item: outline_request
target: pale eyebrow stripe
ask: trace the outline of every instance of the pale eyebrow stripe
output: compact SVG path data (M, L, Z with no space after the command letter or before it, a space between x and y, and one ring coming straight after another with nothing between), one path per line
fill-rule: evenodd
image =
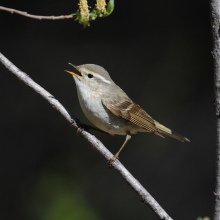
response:
M103 77L99 75L95 75L95 77L99 78L101 80L106 83L110 84L112 83L108 80L107 80Z

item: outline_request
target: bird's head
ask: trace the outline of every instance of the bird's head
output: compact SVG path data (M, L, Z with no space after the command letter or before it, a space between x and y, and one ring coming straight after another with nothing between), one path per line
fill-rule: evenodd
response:
M101 90L107 88L105 87L109 87L113 82L109 75L109 74L103 67L93 64L85 64L77 66L73 65L74 64L68 63L73 66L77 71L73 72L69 71L65 71L72 75L76 83L77 87L85 87L90 90L95 91Z

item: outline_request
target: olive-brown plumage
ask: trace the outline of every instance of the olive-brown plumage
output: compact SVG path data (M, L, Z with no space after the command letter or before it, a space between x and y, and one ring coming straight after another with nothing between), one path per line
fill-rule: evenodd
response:
M127 142L130 138L130 134L140 132L148 132L164 138L163 134L165 134L183 142L190 140L174 132L157 122L138 105L129 98L124 91L113 82L108 73L103 67L92 64L86 64L79 66L70 65L74 66L80 73L78 74L66 71L72 74L76 84L79 101L82 109L84 113L91 122L100 129L112 135L117 134L122 135L126 135L126 139L119 151L110 161L110 165L117 159L119 154Z

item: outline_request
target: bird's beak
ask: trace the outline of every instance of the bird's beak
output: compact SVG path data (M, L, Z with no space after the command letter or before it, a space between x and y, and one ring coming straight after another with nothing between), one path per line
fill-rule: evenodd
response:
M79 75L73 72L72 72L65 70L66 72L72 75L82 77L82 75Z
M82 76L78 67L79 66L72 65L74 64L68 63L71 65L77 70L78 70L79 73L78 74L76 73L65 70L67 72L72 75L82 77Z

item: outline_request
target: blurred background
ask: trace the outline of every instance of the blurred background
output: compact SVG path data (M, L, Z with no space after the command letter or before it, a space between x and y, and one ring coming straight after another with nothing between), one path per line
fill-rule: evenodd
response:
M114 14L104 19L98 19L85 29L74 19L53 21L44 20L40 21L2 11L0 11L0 51L19 68L52 94L76 117L83 123L90 124L84 115L79 105L74 80L64 70L74 70L67 62L77 65L88 63L100 64L109 72L113 80L137 103L159 122L190 139L191 143L183 143L168 137L164 139L145 133L134 135L121 154L120 160L126 167L160 204L172 218L181 220L207 216L212 218L214 205L215 175L215 123L213 77L211 52L212 48L208 1L187 1L183 0L153 1L122 1L116 0ZM0 120L0 220L73 220L147 219L156 220L156 215L147 206L140 202L140 198L113 169L109 169L106 162L84 139L80 138L60 114L50 107L46 101L18 80L0 64L0 97L1 101ZM79 1L37 0L29 1L1 0L1 5L39 15L67 15L77 11ZM124 140L124 136L111 137L92 131L112 153L116 153ZM91 0L89 4L93 8L96 2Z

